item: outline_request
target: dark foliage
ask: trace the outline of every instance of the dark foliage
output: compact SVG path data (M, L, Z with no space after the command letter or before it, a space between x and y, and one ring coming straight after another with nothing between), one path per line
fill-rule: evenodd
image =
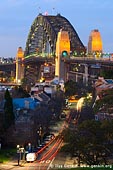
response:
M103 164L105 165L109 163L108 161L108 157L112 156L113 148L112 144L113 138L112 126L113 122L112 121L100 122L98 122L94 120L88 120L83 122L78 126L78 127L76 131L74 129L73 131L68 129L69 130L65 130L64 135L64 142L66 142L66 144L63 149L63 151L68 152L73 156L77 157L78 159L78 164L79 166L81 161L82 162L89 165L96 165Z
M12 98L8 90L8 88L5 93L4 99L5 97L4 111L5 116L4 117L4 128L7 129L13 124L14 124L15 118L13 111L13 105Z

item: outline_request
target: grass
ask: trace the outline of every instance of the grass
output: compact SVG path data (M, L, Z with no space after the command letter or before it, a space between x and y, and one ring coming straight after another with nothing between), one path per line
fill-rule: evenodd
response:
M13 157L14 157L14 156L16 153L16 149L9 148L7 149L3 148L5 149L1 149L0 152L0 163L4 163L8 161Z

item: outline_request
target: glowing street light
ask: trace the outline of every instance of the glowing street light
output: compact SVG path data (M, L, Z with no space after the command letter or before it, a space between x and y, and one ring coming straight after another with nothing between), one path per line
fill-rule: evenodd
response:
M81 109L84 101L84 97L82 97L78 100L77 105L77 112L81 112Z

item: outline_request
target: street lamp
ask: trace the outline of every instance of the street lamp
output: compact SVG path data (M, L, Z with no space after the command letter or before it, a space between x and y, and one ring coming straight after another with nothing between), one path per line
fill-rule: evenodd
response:
M20 145L17 145L17 149L18 159L18 166L21 159L21 153L24 153L24 147L20 147Z
M19 148L20 150L20 145L17 145L17 149L18 159L18 164L19 166L20 156L20 152Z
M77 105L77 112L81 112L82 104L83 106L84 98L82 97L78 100Z
M42 139L41 135L42 137L42 127L40 125L38 132L37 130L38 138L38 144L41 144Z
M28 143L28 151L31 152L31 143Z

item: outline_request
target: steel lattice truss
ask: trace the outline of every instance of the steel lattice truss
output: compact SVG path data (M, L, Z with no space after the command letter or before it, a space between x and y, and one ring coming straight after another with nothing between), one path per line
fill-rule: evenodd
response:
M25 55L25 56L30 55L34 53L37 53L42 54L44 51L45 55L47 53L55 54L56 46L57 35L61 28L62 30L68 31L70 39L71 46L71 50L72 52L76 51L78 54L82 52L85 52L86 50L77 33L74 28L68 20L64 17L59 14L55 16L45 15L39 14L34 21L31 27L26 44Z

